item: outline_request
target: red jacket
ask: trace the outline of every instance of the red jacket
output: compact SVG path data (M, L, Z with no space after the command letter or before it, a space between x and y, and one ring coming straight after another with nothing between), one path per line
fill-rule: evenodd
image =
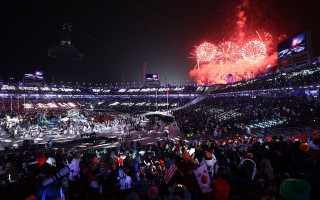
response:
M229 183L225 180L213 180L212 183L214 184L214 188L213 192L216 199L217 200L227 200L229 196L230 192L230 187Z

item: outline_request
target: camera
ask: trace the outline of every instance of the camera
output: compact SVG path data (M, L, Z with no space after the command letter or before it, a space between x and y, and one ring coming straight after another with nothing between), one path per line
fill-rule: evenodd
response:
M67 166L65 166L65 167L61 169L55 174L49 177L42 182L43 187L44 186L48 186L50 184L55 182L61 178L66 175L70 172L70 168Z

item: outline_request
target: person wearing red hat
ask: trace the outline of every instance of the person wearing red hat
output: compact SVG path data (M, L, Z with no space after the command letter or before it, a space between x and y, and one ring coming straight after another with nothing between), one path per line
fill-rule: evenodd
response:
M272 136L268 136L267 139L268 142L271 142L272 140Z
M41 155L41 156L37 158L38 164L39 168L40 167L45 164L47 159L46 158L44 154Z
M121 156L123 154L119 154L119 156L117 158L117 162L119 166L123 166L124 162L124 161Z

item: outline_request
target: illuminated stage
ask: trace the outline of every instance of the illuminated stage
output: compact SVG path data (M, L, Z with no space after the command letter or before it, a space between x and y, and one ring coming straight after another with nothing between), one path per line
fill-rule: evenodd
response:
M28 144L38 149L43 149L48 148L48 143L52 143L53 147L72 148L109 148L117 146L122 142L135 142L139 141L142 145L152 144L155 142L164 140L161 131L154 128L149 131L146 128L140 131L135 130L128 124L124 130L124 126L119 125L114 127L108 127L102 132L95 132L95 134L90 136L93 133L92 130L87 130L86 134L76 134L66 131L63 133L57 128L50 128L41 130L35 126L29 129L28 131L22 130L17 133L13 139L10 138L8 133L2 131L0 134L0 152L13 152L16 150L24 148L26 141L30 141ZM170 131L171 141L179 141L180 137L180 133L174 123ZM144 127L148 121L149 120L142 121L141 126ZM131 133L127 133L129 129Z

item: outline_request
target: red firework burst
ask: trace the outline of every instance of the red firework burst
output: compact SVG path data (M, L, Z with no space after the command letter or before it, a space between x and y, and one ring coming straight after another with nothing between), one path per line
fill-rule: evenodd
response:
M207 62L211 61L214 57L217 51L215 46L213 44L206 42L204 42L196 48L196 55L199 62Z
M261 41L257 40L253 40L248 42L241 48L241 55L243 59L252 63L256 63L259 62L264 59L267 55L267 48L265 44Z
M230 41L229 41L221 43L218 47L218 50L214 59L216 64L224 64L228 62L233 63L234 63L238 60L240 55L239 52L239 48L237 45Z

